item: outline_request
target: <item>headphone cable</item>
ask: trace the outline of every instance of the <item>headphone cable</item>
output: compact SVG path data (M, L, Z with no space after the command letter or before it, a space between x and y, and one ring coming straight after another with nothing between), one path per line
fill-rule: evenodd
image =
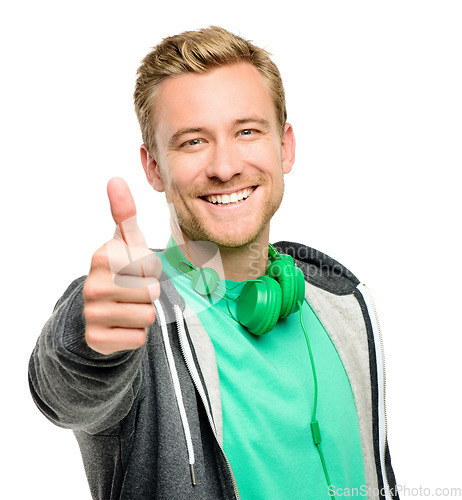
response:
M318 384L314 360L311 346L306 328L303 321L302 305L298 300L298 304L300 313L300 322L305 338L310 360L313 375L314 391L314 396L313 411L311 421L311 428L314 441L319 453L325 478L328 486L328 492L331 497L335 497L328 473L321 445L321 437L319 424L316 418L318 394Z

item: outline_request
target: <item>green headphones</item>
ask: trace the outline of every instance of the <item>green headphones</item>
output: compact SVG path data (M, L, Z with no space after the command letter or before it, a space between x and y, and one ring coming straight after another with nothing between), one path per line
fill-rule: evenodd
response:
M299 310L299 304L303 302L305 293L305 280L302 272L295 264L292 256L279 254L273 246L269 244L268 255L270 264L264 276L246 282L237 298L237 321L255 335L262 335L268 333L276 324L279 318L284 318ZM188 261L171 238L164 253L168 261L175 269L188 275L191 279L193 289L201 295L206 296L211 295L221 283L218 274L214 269L206 267L198 269ZM179 269L181 265L187 266L184 270Z

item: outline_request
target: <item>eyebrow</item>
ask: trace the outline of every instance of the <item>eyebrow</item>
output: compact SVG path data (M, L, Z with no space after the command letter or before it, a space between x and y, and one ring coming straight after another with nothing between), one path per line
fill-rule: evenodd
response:
M234 121L234 125L244 125L250 123L254 123L258 124L263 127L261 128L269 129L271 128L271 124L268 120L256 117L248 117L244 118L238 119Z
M203 127L184 127L176 131L171 137L169 141L169 146L174 146L181 137L188 134L194 134L201 133L206 129ZM233 121L233 126L244 125L251 123L255 123L260 125L264 129L268 130L272 127L269 121L265 119L254 117L246 117L244 118L237 119Z
M184 135L191 134L200 133L205 129L201 127L184 127L186 128L181 128L174 133L171 137L169 141L169 145L171 146L175 145L180 138Z

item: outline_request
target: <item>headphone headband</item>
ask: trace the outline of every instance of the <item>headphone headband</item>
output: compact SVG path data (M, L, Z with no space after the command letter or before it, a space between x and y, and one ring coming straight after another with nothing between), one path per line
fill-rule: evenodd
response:
M270 263L264 276L260 276L257 280L246 280L238 285L244 285L238 297L232 299L237 301L238 322L247 327L249 331L257 335L261 335L270 331L280 318L285 318L299 309L299 304L304 301L305 285L303 273L297 268L292 257L288 255L281 255L272 244L268 245L268 256ZM226 285L220 283L219 274L212 268L208 267L196 268L182 253L171 236L164 252L165 256L174 269L188 275L191 280L193 290L203 296L209 296L216 291L220 284L227 289ZM186 269L179 269L182 264Z
M191 275L199 269L193 265L181 251L171 235L164 251L165 257L172 266L175 269L186 274ZM269 242L268 251L268 256L270 263L271 263L277 260L285 260L286 257L292 261L293 264L293 259L289 256L281 256L275 247ZM179 270L179 264L183 264L190 268L186 270Z

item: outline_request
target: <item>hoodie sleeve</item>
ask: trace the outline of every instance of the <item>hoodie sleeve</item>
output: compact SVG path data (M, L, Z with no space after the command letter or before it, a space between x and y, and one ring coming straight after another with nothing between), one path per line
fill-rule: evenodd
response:
M44 327L31 356L29 364L29 383L32 396L37 406L47 418L60 427L82 430L91 433L100 432L120 422L129 412L137 395L141 382L141 361L145 352L145 345L136 350L125 351L107 355L99 354L87 345L84 337L85 323L83 312L84 301L82 291L86 276L73 281L56 305L53 314Z

